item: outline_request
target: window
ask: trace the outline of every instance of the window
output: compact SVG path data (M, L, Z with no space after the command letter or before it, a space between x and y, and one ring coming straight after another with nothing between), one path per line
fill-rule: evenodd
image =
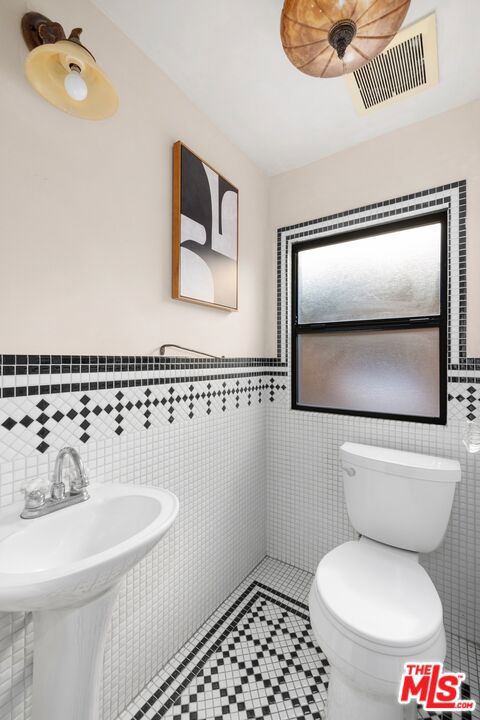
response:
M446 213L436 213L292 245L293 278L292 297L292 404L295 409L446 424L446 304Z

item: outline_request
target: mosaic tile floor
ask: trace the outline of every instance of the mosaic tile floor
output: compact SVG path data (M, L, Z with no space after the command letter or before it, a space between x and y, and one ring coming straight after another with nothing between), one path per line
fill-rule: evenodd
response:
M309 573L267 557L215 612L121 715L118 720L249 720L268 718L274 720L323 720L328 682L328 662L311 635L306 602L312 578ZM467 673L472 695L478 701L478 647L454 638L450 642L446 666ZM419 718L441 719L432 714L419 711ZM463 720L470 720L472 714L464 713ZM480 717L478 708L472 717L476 720ZM444 715L441 720L449 720L452 715Z

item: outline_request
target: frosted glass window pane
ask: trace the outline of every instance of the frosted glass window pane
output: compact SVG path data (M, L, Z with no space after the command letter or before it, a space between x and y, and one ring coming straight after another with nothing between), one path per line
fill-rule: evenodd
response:
M441 223L429 225L298 251L298 323L312 323L438 315L440 310Z
M303 334L297 337L297 389L298 403L302 405L363 412L414 415L430 417L438 417L440 413L439 402L439 328L359 331L311 334Z

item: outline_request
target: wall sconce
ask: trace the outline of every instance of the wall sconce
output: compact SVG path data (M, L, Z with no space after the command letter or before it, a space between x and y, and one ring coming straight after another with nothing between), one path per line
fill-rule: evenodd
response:
M65 112L80 118L96 120L107 118L115 113L118 107L118 96L115 89L106 75L97 65L94 56L80 42L79 37L82 30L78 28L72 30L68 40L61 25L36 12L29 12L23 16L21 26L24 40L30 51L25 63L27 78L36 91L49 102Z

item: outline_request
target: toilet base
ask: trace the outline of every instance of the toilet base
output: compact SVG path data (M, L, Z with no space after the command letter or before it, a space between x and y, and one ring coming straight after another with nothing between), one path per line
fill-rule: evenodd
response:
M326 715L324 720L343 720L350 718L357 720L416 720L417 716L416 704L403 705L399 704L396 698L369 694L350 684L342 673L332 666L330 670Z

